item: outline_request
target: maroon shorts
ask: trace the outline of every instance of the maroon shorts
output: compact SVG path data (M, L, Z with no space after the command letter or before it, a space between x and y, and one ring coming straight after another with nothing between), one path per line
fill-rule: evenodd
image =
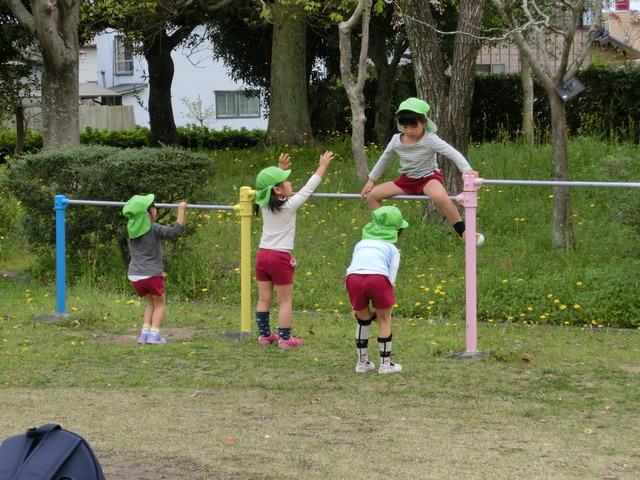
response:
M444 185L444 181L442 173L440 170L435 170L422 178L412 178L402 175L393 181L393 183L404 191L407 195L419 195L424 193L423 191L426 184L432 180L436 180Z
M144 297L148 294L156 295L157 296L161 296L165 293L164 278L160 276L156 276L144 279L135 282L131 282L134 289L139 297Z
M391 308L395 303L393 286L385 275L377 274L349 274L345 280L345 284L349 297L351 303L354 310L362 310L368 307L371 301L376 309L384 309Z
M293 283L293 275L296 261L289 252L259 248L256 260L256 279L259 281L269 281L276 285L288 285Z

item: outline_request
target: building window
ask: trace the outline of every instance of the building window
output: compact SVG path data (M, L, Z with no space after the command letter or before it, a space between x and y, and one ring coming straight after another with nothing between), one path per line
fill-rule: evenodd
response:
M216 107L216 118L254 118L260 116L260 99L258 95L247 95L242 92L234 91L215 91Z
M506 71L505 66L505 64L492 64L491 67L491 73L503 73Z
M491 65L489 64L476 64L475 67L477 72L484 73L491 73Z
M133 74L133 52L131 46L126 43L124 37L120 36L116 36L114 39L114 71L116 75L129 75Z

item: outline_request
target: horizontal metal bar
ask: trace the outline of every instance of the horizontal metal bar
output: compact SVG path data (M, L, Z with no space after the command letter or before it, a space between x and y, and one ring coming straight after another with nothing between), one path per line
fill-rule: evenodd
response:
M478 179L478 183L485 185L523 185L546 186L588 187L610 187L633 188L640 188L640 183L634 182L606 182L584 181L549 181L527 180L507 180L485 179Z
M313 193L311 197L326 198L353 198L360 199L362 195L355 193ZM397 195L399 196L389 197L398 200L415 200L422 201L431 200L430 197L423 195ZM457 197L455 196L449 196L449 198L454 199Z
M111 201L82 200L68 199L68 204L82 205L105 206L112 206L116 207L125 205L125 202ZM191 204L187 204L187 209L225 210L234 210L234 206L224 205ZM155 203L156 207L165 208L177 208L178 204Z

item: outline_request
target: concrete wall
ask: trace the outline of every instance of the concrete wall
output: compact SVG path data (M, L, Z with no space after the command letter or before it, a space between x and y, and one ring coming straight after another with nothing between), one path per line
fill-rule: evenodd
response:
M96 129L106 129L114 131L121 130L132 130L135 126L135 121L133 107L129 106L90 106L80 105L80 131L83 131L87 126Z

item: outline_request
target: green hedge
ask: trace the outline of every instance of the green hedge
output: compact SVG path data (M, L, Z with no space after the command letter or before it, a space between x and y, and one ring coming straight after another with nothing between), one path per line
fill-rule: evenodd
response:
M53 203L55 194L64 194L70 198L98 200L114 200L125 201L134 194L154 193L159 203L174 203L184 199L192 203L197 202L204 185L213 177L214 165L212 158L203 153L191 152L176 148L162 148L122 149L106 146L81 146L46 151L25 155L11 161L4 181L21 203L25 213L23 217L24 228L29 244L35 248L53 245L55 241ZM121 246L122 252L126 255L125 221L119 208L80 206L67 209L67 224L68 246L71 251L89 250L116 240ZM161 220L170 212L160 211Z
M571 134L576 134L596 136L608 140L619 140L630 141L636 144L640 142L640 68L633 66L625 67L595 64L581 71L577 76L586 89L580 94L567 102L567 123ZM522 91L519 74L498 74L496 75L478 75L475 83L474 100L471 113L471 136L474 141L479 142L493 141L501 137L516 138L520 129L522 118ZM540 86L534 85L534 121L539 131L543 132L550 128L550 111L546 95Z
M235 149L256 146L264 139L265 132L261 130L248 130L243 128L239 130L234 130L227 128L217 130L191 125L193 126L177 127L179 147L198 150L210 150L230 148ZM84 145L100 145L124 148L138 148L151 146L151 137L149 128L137 126L133 130L111 131L103 129L86 128L80 135L80 142ZM0 159L13 155L15 149L16 135L14 131L0 130ZM30 153L38 151L42 148L42 134L38 131L28 131L24 146L24 153Z

